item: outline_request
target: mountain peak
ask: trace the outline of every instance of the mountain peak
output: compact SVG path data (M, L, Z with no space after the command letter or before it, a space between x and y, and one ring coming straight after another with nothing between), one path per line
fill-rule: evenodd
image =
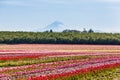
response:
M52 30L56 32L60 32L64 30L65 27L63 23L59 21L55 21L53 22L41 30L43 31L47 31L52 29Z
M54 21L54 22L47 26L47 27L51 28L50 27L54 28L52 27L59 27L60 25L64 25L62 22L58 21Z

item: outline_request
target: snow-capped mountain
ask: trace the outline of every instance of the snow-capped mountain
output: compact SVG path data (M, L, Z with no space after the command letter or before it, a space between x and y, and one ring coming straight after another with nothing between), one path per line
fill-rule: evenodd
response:
M64 30L65 28L65 26L62 22L58 21L54 21L54 22L45 27L46 28L41 29L41 31L50 31L51 30L55 32L60 32Z

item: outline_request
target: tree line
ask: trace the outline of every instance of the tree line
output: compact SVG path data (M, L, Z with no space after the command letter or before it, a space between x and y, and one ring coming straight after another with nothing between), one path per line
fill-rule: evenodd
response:
M120 34L118 33L115 34L111 33L94 33L78 32L0 32L0 43L3 44L112 44L116 45L120 44Z

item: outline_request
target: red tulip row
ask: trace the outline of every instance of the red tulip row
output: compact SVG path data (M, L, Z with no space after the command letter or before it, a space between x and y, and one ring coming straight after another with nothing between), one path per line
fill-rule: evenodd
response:
M55 73L51 73L54 74L58 73L57 70L59 71L61 68L62 72L64 72L64 68L68 69L69 70L68 68L73 68L73 70L76 70L75 67L78 69L79 68L83 68L85 66L96 66L97 63L99 66L100 64L104 65L103 64L109 63L113 61L115 62L113 63L120 61L120 58L118 57L105 57L104 55L104 58L100 58L86 59L75 60L61 61L48 63L36 64L24 66L12 67L2 68L0 69L0 73L2 73L0 76L3 77L11 76L16 75L16 76L27 75L34 74L32 75L36 74L36 73L40 75L43 71L45 76L46 75L48 74L45 72L50 71L54 71L52 70L56 69ZM94 63L95 65L93 65Z
M31 77L26 80L54 80L58 78L69 77L80 74L87 74L87 73L101 70L106 69L118 67L120 67L120 61L119 63L109 64L102 65L98 66L91 67L83 69L81 69L70 72L59 74L55 74L43 76L39 76L35 78Z
M104 55L105 54L109 56L110 55L111 57L110 53L100 53L86 52L70 52L72 53L68 52L49 52L45 53L47 52L43 53L45 52L41 53L40 52L38 53L31 53L33 52L29 53L30 52L26 53L8 53L10 54L6 53L1 53L0 56L0 60L13 60L27 58L38 58L48 56L58 57L69 56L79 56L92 55ZM118 53L115 53L114 52L114 57L115 55L116 54L118 56L119 55L120 56ZM113 54L113 53L112 52L112 54Z
M6 60L18 60L18 59L23 59L23 58L39 58L39 57L44 57L45 55L41 55L41 54L27 54L27 53L26 54L22 54L22 55L15 55L14 53L12 56L0 56L0 60L3 60L6 61ZM27 54L27 55L26 54Z

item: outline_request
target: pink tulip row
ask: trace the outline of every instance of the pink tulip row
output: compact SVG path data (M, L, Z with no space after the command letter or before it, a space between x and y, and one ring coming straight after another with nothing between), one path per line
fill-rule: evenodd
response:
M97 66L107 64L116 63L120 62L120 57L118 58L119 57L116 57L112 58L105 58L93 59L85 61L83 60L76 60L64 61L56 62L48 63L38 64L30 65L26 66L16 67L2 68L0 71L0 73L7 71L17 71L11 74L1 74L0 77L2 78L9 77L9 78L14 75L21 76L25 75L28 76L28 75L31 76L47 75L52 73L53 74L61 73L62 71L62 73L65 72L73 71L80 68L85 68L93 66ZM33 70L26 70L28 69L32 68L31 69ZM82 62L83 61L85 62Z
M90 72L94 72L99 71L105 69L109 69L117 67L120 67L120 62L116 63L113 63L96 66L92 66L87 68L84 68L76 70L70 72L66 72L55 74L51 74L43 76L40 75L40 76L33 78L35 77L30 77L26 80L53 80L60 79L64 80L64 78L71 77L71 76L75 76L76 74L76 76L81 74L85 74L84 75ZM70 78L70 80L71 80L71 79Z
M105 55L107 56L96 57L98 58L85 59L75 60L61 61L48 63L36 64L24 66L15 67L3 68L0 69L0 73L2 71L14 70L18 70L19 68L19 70L23 69L32 68L33 66L36 67L43 66L43 67L47 66L58 65L65 65L67 62L67 64L70 63L72 64L75 63L83 62L81 63L88 61L89 59L89 63L91 61L96 61L100 60L100 61L104 60L115 59L120 58L119 56L113 56L115 55L109 56L111 55Z
M41 52L37 53L31 53L27 52L29 53L8 53L10 54L6 53L1 53L0 56L0 60L12 60L16 59L29 58L38 58L47 56L48 58L48 56L57 57L71 56L79 56L92 55L105 55L103 54L108 55L114 54L115 55L116 54L118 56L119 55L120 57L120 54L118 53L99 53L87 52L48 52L50 53L43 52L39 53Z

